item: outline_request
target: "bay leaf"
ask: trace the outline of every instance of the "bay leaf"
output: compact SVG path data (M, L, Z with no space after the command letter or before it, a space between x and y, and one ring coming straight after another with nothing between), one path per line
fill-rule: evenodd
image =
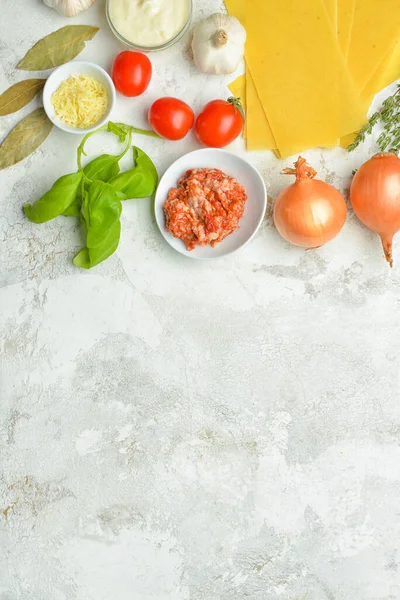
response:
M8 115L17 111L28 104L36 95L40 91L43 89L46 79L28 79L19 82L13 85L0 95L0 116Z
M17 66L18 69L35 71L36 70L46 70L66 63L73 59L82 51L85 46L85 41L91 40L100 28L84 25L67 25L43 38L32 47Z
M52 122L48 118L43 108L38 108L17 124L0 146L0 170L13 165L22 160L35 151L45 140L48 136L53 126Z

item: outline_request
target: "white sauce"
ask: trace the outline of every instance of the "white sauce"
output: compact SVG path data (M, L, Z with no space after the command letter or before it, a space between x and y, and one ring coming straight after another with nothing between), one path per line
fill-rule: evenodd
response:
M113 25L119 34L128 41L135 45L146 47L158 46L166 43L175 37L183 28L187 21L189 14L188 0L109 0L109 15Z

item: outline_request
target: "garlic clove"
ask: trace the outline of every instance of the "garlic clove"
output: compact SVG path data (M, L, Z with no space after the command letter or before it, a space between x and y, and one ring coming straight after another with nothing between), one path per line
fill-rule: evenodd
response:
M246 32L244 28L236 18L225 14L216 13L196 25L193 36L192 46L194 61L199 70L206 73L221 74L227 74L235 71L244 54L244 46L246 38Z
M63 16L72 17L90 8L94 4L96 0L42 0L46 5L56 10Z

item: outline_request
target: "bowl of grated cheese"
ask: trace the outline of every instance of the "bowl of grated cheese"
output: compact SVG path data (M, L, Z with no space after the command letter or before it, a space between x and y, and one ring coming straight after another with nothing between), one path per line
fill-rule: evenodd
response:
M57 68L48 78L43 90L43 105L49 119L58 127L66 132L78 134L85 134L98 128L110 119L110 115L115 104L116 94L112 79L104 69L93 63L82 61L72 61Z

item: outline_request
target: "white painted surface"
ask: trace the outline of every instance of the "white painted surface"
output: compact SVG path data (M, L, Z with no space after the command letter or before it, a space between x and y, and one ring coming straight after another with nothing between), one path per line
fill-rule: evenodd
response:
M21 212L23 204L42 195L57 177L74 169L77 137L55 129L44 145L26 161L1 173L0 228L1 295L0 512L0 600L296 600L396 600L400 598L399 514L400 484L399 325L400 244L395 242L395 267L391 273L382 257L379 239L362 227L350 210L345 229L335 241L312 253L287 245L274 230L269 213L255 239L241 252L211 263L192 262L169 248L157 230L148 199L124 203L121 244L115 256L89 273L75 269L71 260L83 242L75 220L59 219L41 226L28 223ZM122 49L107 28L103 3L69 22L37 0L2 2L0 90L30 75L14 69L28 48L42 36L70 22L100 25L101 30L79 57L109 69L114 55ZM119 99L115 119L146 127L146 109L157 96L175 94L199 109L208 99L226 96L228 79L201 75L191 64L188 34L177 46L153 56L154 78L147 93L140 99ZM370 144L352 156L339 149L304 153L321 177L346 192L351 174L375 148ZM161 173L179 156L198 147L193 136L174 144L137 136L134 142L150 154ZM278 161L268 151L245 155L261 171L272 199L289 182L280 171L293 160ZM1 136L40 103L36 101L19 113L0 119ZM222 7L217 0L196 0L194 21ZM119 147L106 135L90 142L92 155ZM245 156L241 140L229 149Z

